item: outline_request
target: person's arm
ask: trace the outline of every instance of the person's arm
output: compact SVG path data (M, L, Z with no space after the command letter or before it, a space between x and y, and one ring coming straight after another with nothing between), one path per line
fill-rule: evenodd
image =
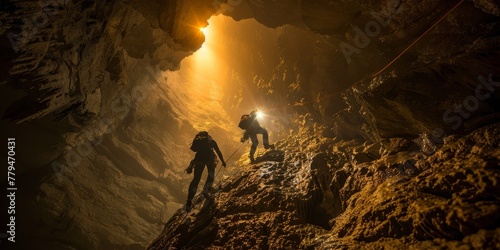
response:
M215 140L213 140L213 147L217 154L219 158L220 159L223 166L226 167L226 164L224 160L221 152Z
M245 130L245 131L242 138L239 140L242 142L244 142L248 140L250 135L249 136L248 130Z

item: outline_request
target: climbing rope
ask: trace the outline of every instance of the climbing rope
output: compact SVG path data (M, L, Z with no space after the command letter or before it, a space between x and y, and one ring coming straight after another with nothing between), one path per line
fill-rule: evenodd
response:
M397 60L407 51L423 37L429 32L436 26L447 16L455 9L465 1L466 0L462 0L458 3L452 8L447 12L438 20L422 34L405 49L389 63L386 66L376 73L370 76L373 77L374 77L378 75L384 71Z
M422 38L428 33L443 20L454 10L464 2L466 0L460 0L460 2L459 2L455 5L440 18L423 33L408 46L401 52L390 62L380 70L379 71L364 78L360 80L353 84L353 86L357 85L358 83L362 82L371 77L374 77L382 73L396 61L412 47ZM320 100L328 99L336 95L337 94L330 94L332 95L327 95L320 98L316 98L315 100L297 102L291 105L288 105L288 107L295 107L304 106L305 104L314 103ZM272 110L274 109L269 109Z
M228 159L231 159L240 148L244 145L246 141L244 142L242 142L240 146L226 159L226 162L230 160ZM219 168L219 169L214 177L214 181L215 179L218 175L222 168Z

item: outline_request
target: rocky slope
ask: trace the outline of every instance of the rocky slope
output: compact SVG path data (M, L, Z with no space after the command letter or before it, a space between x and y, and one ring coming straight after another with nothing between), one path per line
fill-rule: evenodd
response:
M215 191L215 199L211 201L200 197L190 215L179 209L166 225L163 232L148 249L314 249L368 249L435 248L494 249L500 245L499 195L500 125L496 124L478 129L466 136L460 137L446 137L444 145L433 154L424 154L419 146L422 139L392 139L388 144L374 143L363 143L357 140L335 141L321 136L322 127L315 124L309 124L284 141L277 143L276 149L265 153L258 164L241 166L240 172L220 182Z

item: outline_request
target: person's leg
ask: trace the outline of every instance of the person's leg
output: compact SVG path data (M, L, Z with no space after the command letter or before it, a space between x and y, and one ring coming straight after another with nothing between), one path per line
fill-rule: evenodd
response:
M266 129L265 128L261 128L259 131L260 135L261 133L263 137L263 142L265 149L268 149L270 147L268 137L268 133Z
M206 163L208 171L208 175L203 190L205 196L207 197L208 195L208 193L212 186L214 181L215 175L215 170L216 166L214 161L213 160Z
M188 193L187 201L190 202L195 195L197 190L197 187L201 178L202 173L205 165L198 162L195 164L194 171L194 176L189 186Z
M250 152L249 157L252 162L255 160L254 157L254 155L256 151L258 145L258 141L257 136L256 134L252 134L251 136L250 134L250 137L252 144Z

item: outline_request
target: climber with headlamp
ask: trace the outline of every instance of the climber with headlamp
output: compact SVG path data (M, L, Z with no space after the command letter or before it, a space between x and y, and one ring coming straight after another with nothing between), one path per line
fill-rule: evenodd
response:
M256 151L258 144L257 134L262 134L264 147L266 149L273 147L269 143L267 130L265 128L261 127L257 119L262 115L258 110L254 110L247 114L243 115L240 120L238 127L245 130L243 137L241 138L241 142L245 142L250 138L252 144L249 156L251 163L255 163L254 155Z

